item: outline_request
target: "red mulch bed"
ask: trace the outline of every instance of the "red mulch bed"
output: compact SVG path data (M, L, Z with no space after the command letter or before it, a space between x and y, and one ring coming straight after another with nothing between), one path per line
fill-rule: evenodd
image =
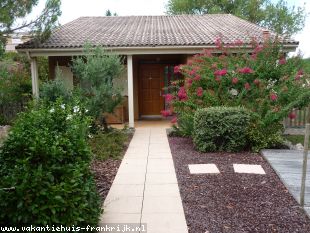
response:
M174 161L178 181L187 223L190 233L239 233L243 232L254 233L258 232L263 233L291 233L295 232L310 233L310 220L287 190L269 164L265 161L261 155L249 152L235 153L202 153L195 151L191 139L175 137L170 137L169 141ZM214 174L192 175L189 173L188 164L198 164L201 163L215 163L221 172L220 174ZM233 167L233 163L256 164L262 165L267 175L243 174L234 173Z
M126 152L131 140L133 136L133 132L132 134L129 134L128 139L125 145L124 146L123 152L120 158L118 159L114 159L110 158L106 160L102 160L94 159L92 162L91 167L92 172L93 170L96 186L102 200L103 201L104 201L111 187L118 170L121 163L122 159Z

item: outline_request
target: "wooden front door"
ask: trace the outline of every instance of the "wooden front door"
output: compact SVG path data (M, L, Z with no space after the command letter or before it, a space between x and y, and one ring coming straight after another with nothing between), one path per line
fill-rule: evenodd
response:
M164 101L162 95L163 91L162 90L164 84L163 79L164 81L164 66L160 64L140 64L139 69L139 108L141 116L160 115L160 111L164 109Z

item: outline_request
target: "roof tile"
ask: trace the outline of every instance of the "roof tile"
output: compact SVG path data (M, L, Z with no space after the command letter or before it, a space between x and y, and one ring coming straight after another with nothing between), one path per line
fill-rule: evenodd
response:
M263 34L264 28L229 14L208 14L204 15L177 15L155 16L127 16L105 17L82 17L66 24L53 31L49 39L43 43L36 44L31 41L18 46L17 49L26 48L73 48L82 47L86 42L96 45L107 47L138 47L161 46L194 46L213 45L216 38L220 37L225 44L232 44L238 39L242 40L246 43L250 43L254 37L258 42L264 41ZM289 38L285 38L283 43L294 44L299 43ZM275 33L270 32L270 37L276 37Z

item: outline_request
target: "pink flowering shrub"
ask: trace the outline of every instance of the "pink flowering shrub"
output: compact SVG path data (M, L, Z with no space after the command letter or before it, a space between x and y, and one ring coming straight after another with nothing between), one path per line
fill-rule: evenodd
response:
M294 117L291 113L293 108L301 108L310 103L309 75L304 73L301 68L302 64L299 57L287 59L281 51L281 47L279 43L266 42L262 44L253 43L252 49L246 54L236 54L230 53L230 47L221 44L220 40L216 40L217 50L221 50L222 54L213 54L211 50L206 50L202 53L194 56L189 63L178 66L174 70L184 75L184 80L177 83L174 87L175 93L172 93L173 97L169 103L179 119L185 114L190 114L194 115L197 109L216 106L225 106L230 107L241 106L251 111L256 116L248 135L257 142L268 135L272 135L272 141L280 141L281 129L281 120L286 117ZM254 148L256 149L270 146L271 142L267 142ZM239 40L237 45L241 48L243 46Z

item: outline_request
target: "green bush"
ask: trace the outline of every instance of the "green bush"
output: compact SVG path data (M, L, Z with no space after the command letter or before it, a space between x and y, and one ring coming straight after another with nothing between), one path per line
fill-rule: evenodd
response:
M110 132L105 132L99 131L89 139L89 143L91 148L91 150L95 157L96 158L100 160L104 160L110 158L118 159L122 154L126 145L126 143L128 139L129 133L123 130L118 130L114 129Z
M246 133L250 122L251 116L249 112L243 108L237 107L209 107L211 108L200 109L196 111L194 118L194 122L193 141L197 150L205 152L224 151L238 151L242 150L246 147L247 143Z
M54 79L56 80L51 80L46 82L41 85L40 90L40 97L43 101L48 102L55 102L58 98L62 98L64 102L68 102L70 99L72 95L70 90L66 87L63 81L59 79Z
M177 118L177 125L173 125L173 130L170 135L171 136L190 137L191 137L193 132L194 126L194 114L192 113L180 113Z
M255 152L259 152L261 149L268 148L277 148L282 146L284 142L284 140L282 136L283 134L284 129L283 124L279 123L275 123L271 125L267 125L262 122L257 115L253 114L252 115L252 116L250 124L246 133L247 140L251 150Z
M44 106L35 106L32 110L20 114L3 145L0 152L0 175L1 179L0 188L0 225L11 225L15 226L28 225L62 225L67 226L76 225L80 226L91 225L96 225L101 211L101 204L90 169L91 153L86 139L88 135L89 120L81 106L65 105L58 100L54 105L48 107Z

